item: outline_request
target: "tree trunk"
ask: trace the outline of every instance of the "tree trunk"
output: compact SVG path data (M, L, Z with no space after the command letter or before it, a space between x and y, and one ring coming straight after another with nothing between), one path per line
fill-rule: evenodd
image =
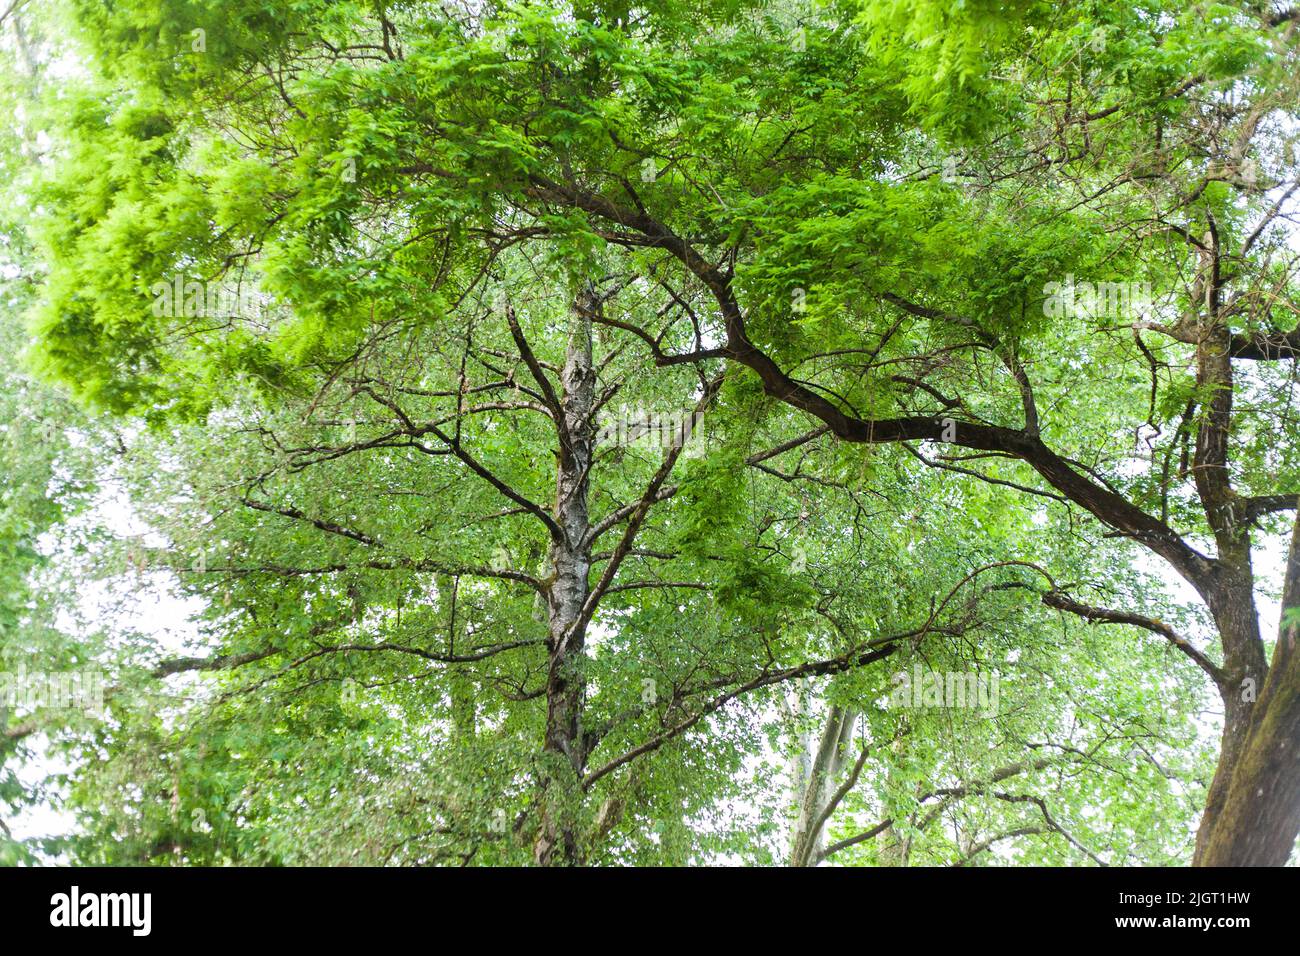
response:
M799 816L793 833L789 865L799 867L814 865L822 847L825 825L821 817L834 792L836 781L843 768L844 758L858 711L832 706L814 757L803 781Z
M1252 666L1229 669L1224 688L1225 724L1222 750L1197 838L1194 866L1284 866L1300 834L1300 655L1295 654L1300 606L1300 517L1298 513L1292 537L1285 576L1279 637L1266 678L1262 658ZM1228 638L1225 633L1225 660L1231 661ZM1246 595L1253 615L1253 601Z
M911 837L904 838L899 829L891 824L876 835L876 866L881 867L906 867L909 861ZM896 778L895 768L905 759L909 741L902 739L894 741L890 749L892 755L888 771L889 785L892 787ZM909 822L915 822L914 816Z
M534 860L541 865L574 865L582 862L578 823L582 779L588 754L583 734L582 714L585 698L583 670L585 631L581 614L590 592L588 481L594 446L593 414L595 378L592 360L591 315L595 307L594 293L586 289L578 297L562 375L562 392L559 399L563 420L557 469L555 517L563 536L551 542L551 578L547 596L549 665L546 686L547 711L542 770L541 826L534 848Z
M1202 866L1284 866L1293 851L1300 828L1300 671L1292 654L1288 667L1280 668L1275 665L1260 696L1233 764L1221 763L1214 780L1224 793L1212 816L1208 808L1199 833L1195 864Z
M1241 519L1241 501L1231 486L1228 453L1233 402L1233 379L1229 326L1221 314L1218 236L1208 233L1202 275L1206 306L1197 336L1198 385L1214 389L1198 428L1193 478L1218 546L1218 563L1212 584L1203 592L1221 636L1224 662L1219 690L1224 703L1224 725L1219 760L1197 836L1193 865L1282 865L1290 857L1300 828L1300 765L1297 761L1297 736L1300 731L1300 684L1293 655L1294 631L1287 620L1300 604L1300 512L1293 532L1284 585L1282 618L1272 668L1266 662L1255 603L1249 523Z
M453 734L458 741L470 740L475 736L477 719L476 690L473 680L462 669L453 667L448 670L449 691ZM452 575L438 574L435 578L439 601L447 606L447 654L455 654L461 627L457 614L459 591L459 578Z

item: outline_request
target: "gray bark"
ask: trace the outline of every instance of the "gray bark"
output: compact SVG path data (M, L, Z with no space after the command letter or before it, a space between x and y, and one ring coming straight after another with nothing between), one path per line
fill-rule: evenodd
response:
M819 740L816 752L803 779L799 814L792 836L789 865L802 867L815 864L823 846L825 826L823 815L836 789L836 783L843 770L845 758L857 716L856 710L833 706Z
M596 306L594 293L589 288L578 295L561 378L560 411L560 451L558 456L554 516L563 534L553 539L550 554L551 573L547 596L547 645L549 660L546 686L547 714L544 747L544 771L541 828L533 851L536 862L545 865L581 863L576 815L581 793L580 783L589 754L582 723L585 688L582 667L585 650L586 629L580 615L589 594L590 554L586 539L590 526L588 505L590 469L594 450L593 414L596 376L592 360L592 311Z

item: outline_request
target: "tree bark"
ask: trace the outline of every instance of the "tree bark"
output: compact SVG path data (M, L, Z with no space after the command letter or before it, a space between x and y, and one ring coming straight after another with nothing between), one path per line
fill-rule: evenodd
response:
M846 749L851 738L857 715L856 710L832 706L814 757L803 780L800 810L792 838L789 865L799 867L814 865L822 848L825 825L822 815L832 795L836 781L843 768Z
M589 594L589 475L594 447L593 413L596 375L592 363L592 312L596 306L594 293L588 288L577 297L561 380L559 442L554 515L562 534L553 538L550 555L551 573L547 596L549 662L546 685L547 708L542 773L541 825L534 849L534 860L541 865L574 865L582 863L578 818L582 779L588 755L582 720L585 692L583 669L586 630L581 613Z
M1260 687L1263 665L1253 674L1234 674L1225 684L1225 723L1223 748L1198 834L1194 866L1282 866L1293 852L1300 829L1300 655L1295 654L1300 608L1300 513L1293 529L1285 576L1279 634L1272 661ZM1251 702L1253 687L1259 687L1258 699Z
M1206 237L1201 283L1205 291L1205 307L1197 338L1198 385L1213 390L1197 432L1194 481L1217 546L1219 560L1213 586L1203 593L1220 633L1224 659L1220 692L1224 705L1224 724L1219 759L1197 836L1193 865L1284 865L1300 831L1300 766L1297 762L1296 742L1300 719L1294 663L1286 648L1295 638L1287 626L1288 610L1300 603L1300 558L1296 555L1300 523L1293 532L1284 587L1282 620L1272 669L1266 661L1255 602L1249 526L1243 519L1244 504L1231 487L1228 457L1233 399L1231 335L1219 305L1219 252L1217 234L1212 230Z

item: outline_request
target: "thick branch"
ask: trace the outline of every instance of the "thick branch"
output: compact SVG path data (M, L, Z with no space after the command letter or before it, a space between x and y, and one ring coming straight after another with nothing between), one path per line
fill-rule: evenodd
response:
M1203 595L1213 591L1215 562L1194 550L1166 524L1118 494L1083 476L1043 443L1033 430L1037 423L1027 417L1028 428L1022 430L964 422L956 423L955 434L938 418L908 417L879 421L865 420L848 414L816 391L794 382L765 352L754 345L746 335L744 318L728 276L702 257L690 244L642 210L631 210L601 195L534 176L530 193L538 198L574 207L639 232L638 243L666 249L703 283L717 301L726 326L728 357L757 373L767 393L822 420L840 439L863 443L950 439L954 444L978 450L1002 452L1025 461L1062 494L1117 531L1144 544L1167 561Z
M1050 591L1042 595L1042 603L1048 607L1069 612L1095 623L1108 623L1132 625L1162 636L1186 655L1214 680L1217 686L1223 686L1225 678L1221 669L1197 649L1183 636L1163 621L1130 612L1083 604L1058 591Z

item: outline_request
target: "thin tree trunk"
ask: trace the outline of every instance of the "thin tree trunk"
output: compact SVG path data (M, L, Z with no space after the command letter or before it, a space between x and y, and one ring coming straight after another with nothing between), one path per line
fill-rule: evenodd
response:
M591 315L595 307L594 293L588 288L577 297L561 380L563 390L559 400L563 419L557 469L555 517L563 535L551 543L551 578L547 598L549 663L546 685L547 714L543 755L543 783L541 825L534 849L534 859L541 865L574 865L583 859L577 826L582 780L588 754L581 719L585 698L583 667L586 629L580 625L581 612L590 592L588 481L594 446L592 419L596 378L592 361Z
M883 828L876 834L876 865L880 867L893 867L906 866L910 856L911 837L904 838L897 827L892 823L888 826ZM892 757L889 766L889 783L893 785L895 778L894 768L905 758L908 744L907 740L896 740L890 749ZM914 818L907 822L916 822Z
M461 668L449 668L448 675L452 725L455 737L459 740L472 739L476 731L476 695L473 680ZM448 655L455 654L461 627L457 612L459 593L459 577L441 574L435 577L439 600L447 606L446 637Z
M819 740L818 748L803 782L800 812L794 830L789 861L790 866L802 867L814 864L822 847L825 825L821 817L835 788L835 784L843 767L846 750L857 716L857 711L833 706Z

